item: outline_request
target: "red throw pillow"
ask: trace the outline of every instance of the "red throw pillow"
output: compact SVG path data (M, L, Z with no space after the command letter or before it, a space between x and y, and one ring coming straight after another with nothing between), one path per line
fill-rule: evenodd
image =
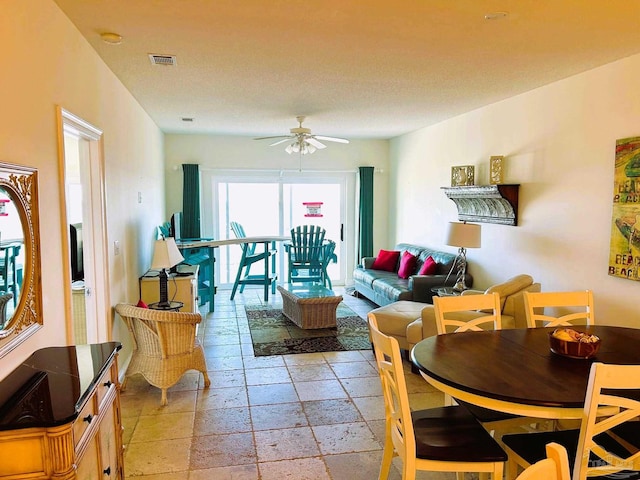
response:
M148 306L144 301L140 299L137 304L136 306L140 308L148 308Z
M389 251L381 249L378 254L371 268L377 270L382 270L386 271L395 272L398 261L400 255L400 251Z
M432 275L436 273L437 271L437 264L434 259L430 256L425 260L418 274L421 275Z
M409 252L408 251L404 251L401 258L400 265L398 272L398 278L406 279L415 272L416 268L417 261L417 257Z

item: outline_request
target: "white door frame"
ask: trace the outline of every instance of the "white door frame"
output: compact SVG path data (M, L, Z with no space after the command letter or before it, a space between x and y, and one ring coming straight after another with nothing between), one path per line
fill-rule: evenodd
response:
M67 324L67 341L73 343L73 314L69 246L69 230L67 218L67 210L65 160L65 134L81 139L80 145L81 162L85 162L83 182L83 222L89 224L83 230L85 285L85 299L87 330L87 343L94 343L112 340L110 296L106 219L106 208L103 151L103 131L57 105L58 129L58 143L59 171L61 190L61 221L64 295Z

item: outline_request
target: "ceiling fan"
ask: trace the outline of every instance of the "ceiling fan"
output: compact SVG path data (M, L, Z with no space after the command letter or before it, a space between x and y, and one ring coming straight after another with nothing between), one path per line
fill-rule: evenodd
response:
M302 155L314 153L318 149L323 149L327 147L322 143L319 140L349 144L349 140L341 138L324 136L312 134L310 129L302 126L306 116L297 116L296 119L300 126L290 129L290 135L271 136L255 138L255 140L280 139L270 144L270 146L275 146L286 142L290 142L285 149L288 154L299 153Z

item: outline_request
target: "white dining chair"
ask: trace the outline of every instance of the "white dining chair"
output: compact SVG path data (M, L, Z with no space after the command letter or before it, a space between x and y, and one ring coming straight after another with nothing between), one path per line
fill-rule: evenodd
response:
M549 327L580 325L595 325L593 292L589 290L582 291L552 292L524 292L524 302L528 328L534 328L542 326ZM555 315L550 314L553 310Z
M436 323L438 334L469 331L494 330L499 330L502 328L501 319L500 295L495 292L490 294L435 297L433 298ZM474 312L474 316L470 318L464 315L471 311ZM482 316L477 316L478 310L487 314Z
M607 478L637 478L628 473L640 471L640 403L637 393L640 388L640 365L619 365L594 362L591 366L581 421L579 429L505 435L501 438L509 454L508 471L508 478L514 479L519 467L526 468L544 458L544 445L554 442L564 446L568 453L573 480L584 480L588 477L611 475ZM607 409L616 413L602 416L603 409Z
M434 297L434 308L438 334L457 333L471 331L498 330L502 329L500 297L497 291L489 294L483 294L455 296ZM518 416L482 407L455 399L455 402L462 404L498 439L506 432L516 429L532 430L539 427L541 423L539 419ZM445 394L445 405L450 405L454 403L454 399ZM485 315L477 316L482 311Z
M385 406L385 441L379 479L384 480L388 478L394 456L399 456L402 460L402 480L414 480L417 471L457 472L457 480L462 480L464 476L463 472L481 472L480 478L486 478L490 472L493 480L502 480L506 456L503 450L475 418L463 406L448 406L411 412L400 348L397 340L380 332L374 313L369 313L369 326L377 364L382 386Z
M546 445L546 451L547 457L526 468L517 478L517 480L571 480L570 475L568 455L566 450L563 446L556 443L550 443Z

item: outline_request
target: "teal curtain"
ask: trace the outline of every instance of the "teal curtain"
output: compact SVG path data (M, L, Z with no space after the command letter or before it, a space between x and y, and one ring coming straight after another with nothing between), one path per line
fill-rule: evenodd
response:
M374 167L359 167L359 181L360 185L359 210L359 241L358 248L359 260L368 256L373 256L373 189Z
M182 226L181 233L182 238L201 238L200 227L200 188L199 164L183 164L183 203Z

